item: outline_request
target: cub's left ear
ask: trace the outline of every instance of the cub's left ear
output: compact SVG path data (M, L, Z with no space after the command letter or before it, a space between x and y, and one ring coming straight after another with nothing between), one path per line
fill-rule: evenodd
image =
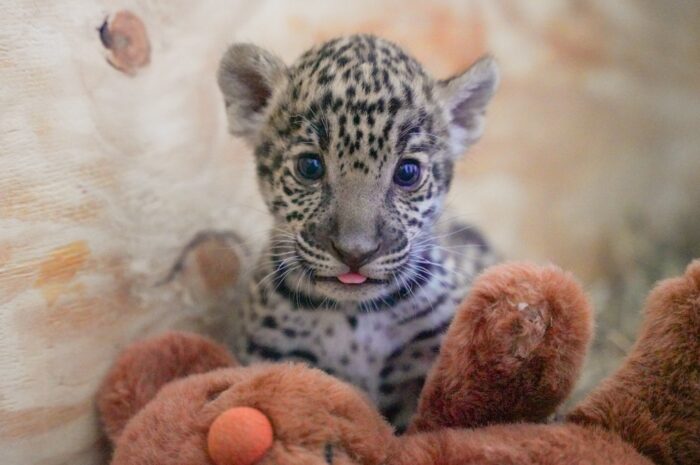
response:
M480 59L463 73L439 82L438 87L438 95L448 115L449 137L453 155L458 156L481 137L484 129L485 109L496 89L499 82L499 70L494 58L487 56Z
M282 60L273 54L253 44L239 43L231 46L225 53L220 62L218 73L218 83L224 97L230 132L234 135L241 136L248 141L251 145L255 145L257 136L265 121L271 102L272 96L277 88L285 85L288 70Z

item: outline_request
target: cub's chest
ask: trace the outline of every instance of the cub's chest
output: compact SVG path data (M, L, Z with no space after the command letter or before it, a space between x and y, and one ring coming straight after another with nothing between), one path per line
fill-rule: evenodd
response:
M292 308L281 302L267 302L267 306L258 306L252 312L257 316L247 324L246 338L250 339L249 352L261 352L278 356L282 359L306 357L305 361L333 372L357 372L369 375L380 370L384 360L410 336L410 329L397 326L389 310L382 312L349 314L340 309L330 310L301 310Z

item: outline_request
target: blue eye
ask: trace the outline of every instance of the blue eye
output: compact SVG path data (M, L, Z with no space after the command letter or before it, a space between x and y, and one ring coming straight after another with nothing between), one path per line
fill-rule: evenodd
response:
M296 169L299 176L304 180L315 181L321 178L324 173L324 165L319 155L313 154L301 154L297 160Z
M412 159L405 159L400 162L395 171L393 179L396 184L404 188L414 187L420 179L420 173L421 171L419 161Z

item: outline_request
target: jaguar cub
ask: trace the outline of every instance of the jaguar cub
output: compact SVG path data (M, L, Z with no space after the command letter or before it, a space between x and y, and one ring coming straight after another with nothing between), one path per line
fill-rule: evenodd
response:
M275 222L255 276L250 282L248 301L237 316L238 328L235 351L246 364L263 360L302 360L349 381L365 390L390 420L399 426L405 424L413 409L424 378L439 349L441 339L475 274L495 259L488 245L474 229L440 218L453 175L453 163L483 132L485 108L497 85L498 73L494 60L485 57L460 74L445 80L434 80L415 59L391 42L370 35L356 35L328 41L307 51L290 67L268 51L247 43L230 46L221 61L217 79L224 97L230 132L245 139L254 149L260 190Z

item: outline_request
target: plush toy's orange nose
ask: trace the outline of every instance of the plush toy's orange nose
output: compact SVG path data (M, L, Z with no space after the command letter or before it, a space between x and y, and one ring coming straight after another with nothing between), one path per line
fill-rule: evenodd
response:
M209 455L216 465L254 465L262 458L272 445L273 441L273 431L270 421L263 413L256 409L248 407L236 407L225 411L216 418L210 427L207 439L208 451Z

